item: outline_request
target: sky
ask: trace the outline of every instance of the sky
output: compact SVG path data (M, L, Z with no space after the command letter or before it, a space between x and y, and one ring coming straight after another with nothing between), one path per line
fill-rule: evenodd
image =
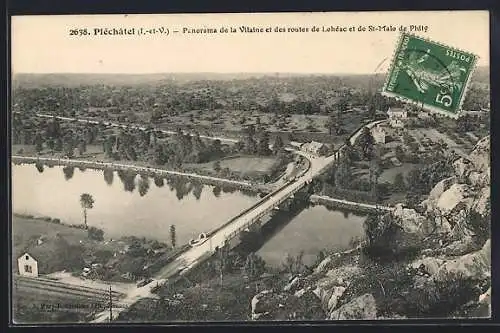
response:
M387 31L323 32L321 30L339 26L349 28L363 26L368 30L368 26L413 26L427 27L427 31L413 31L416 35L476 54L479 58L477 66L489 66L489 15L487 11L432 11L426 12L371 12L228 14L124 15L19 16L12 17L11 40L11 61L13 73L157 73L190 72L235 73L245 72L262 73L350 73L354 74L384 72L389 68L400 32ZM183 28L227 28L240 26L261 27L308 28L309 32L187 34L182 33ZM168 28L169 35L138 36L112 36L94 35L94 29L107 28L135 28L137 32L141 28ZM86 29L91 34L86 36L70 36L70 29ZM318 27L321 32L310 32L313 26Z

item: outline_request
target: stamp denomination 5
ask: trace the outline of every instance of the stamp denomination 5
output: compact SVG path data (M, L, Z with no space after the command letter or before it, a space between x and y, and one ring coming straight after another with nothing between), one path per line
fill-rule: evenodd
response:
M470 53L407 33L402 32L383 91L384 95L420 105L427 110L447 115L453 118L457 118L465 95L470 78L478 57Z

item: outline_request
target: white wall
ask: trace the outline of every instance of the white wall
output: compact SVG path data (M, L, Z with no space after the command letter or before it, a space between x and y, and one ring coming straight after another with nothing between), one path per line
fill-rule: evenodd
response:
M18 259L18 266L19 274L22 276L34 277L38 277L38 268L37 261L35 260L30 256L26 254L19 258ZM25 271L25 265L31 266L31 272ZM28 257L28 259L25 258Z

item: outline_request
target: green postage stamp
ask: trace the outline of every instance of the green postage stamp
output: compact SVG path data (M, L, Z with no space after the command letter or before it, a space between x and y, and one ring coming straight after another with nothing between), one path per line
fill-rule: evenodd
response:
M473 71L478 57L467 52L435 42L407 33L402 33L397 46L382 94L386 96L392 97L421 106L424 109L446 115L453 118L457 118Z

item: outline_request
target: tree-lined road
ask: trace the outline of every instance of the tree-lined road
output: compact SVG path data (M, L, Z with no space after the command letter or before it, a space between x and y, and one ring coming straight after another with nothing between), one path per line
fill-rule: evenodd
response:
M74 121L82 123L97 124L103 124L107 126L115 127L120 128L127 129L127 128L143 130L149 130L149 129L169 135L173 135L177 133L171 130L167 130L156 128L152 128L139 125L135 124L123 124L107 121L101 121L85 119L68 117L56 116L48 114L36 113L35 115L42 118L48 118L53 119L53 118L66 121ZM199 134L200 138L211 140L218 140L222 142L233 144L239 142L240 140L232 138L213 136L200 135ZM182 131L185 134L194 135L191 133ZM15 113L20 113L19 111Z

